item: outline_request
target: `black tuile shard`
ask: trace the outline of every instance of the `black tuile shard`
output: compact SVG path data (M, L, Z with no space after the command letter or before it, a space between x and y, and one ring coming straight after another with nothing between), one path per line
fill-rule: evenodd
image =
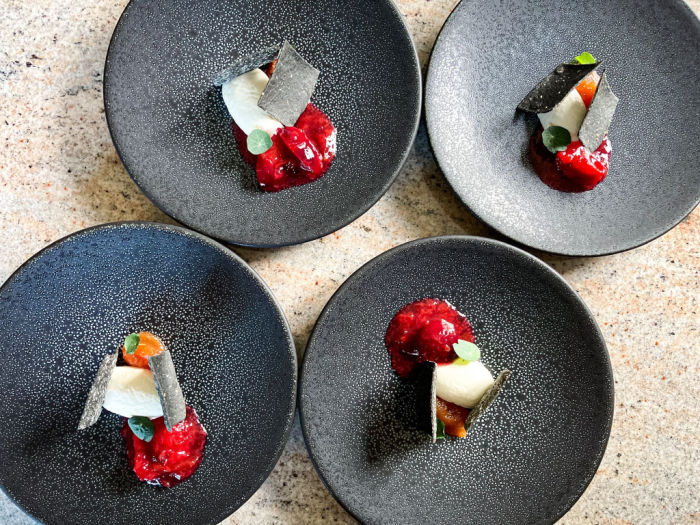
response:
M167 350L158 354L148 358L149 366L152 372L156 388L160 398L165 424L168 431L172 431L173 427L185 419L186 415L186 406L183 394L177 378L176 372L170 352Z
M472 426L477 420L488 408L497 396L501 390L506 381L511 376L511 371L506 369L500 373L489 390L484 394L476 406L472 408L465 422L465 429L468 433Z
M276 45L263 49L253 54L245 56L239 58L224 70L217 75L213 82L215 86L221 86L231 80L245 73L254 69L259 68L273 61L280 51L281 43Z
M314 91L320 72L300 55L289 42L285 41L282 46L277 59L277 63L270 79L258 102L258 106L287 126L294 126L299 117L308 104Z
M519 110L532 113L545 113L550 111L587 75L601 65L602 61L594 64L564 63L560 64L547 76L540 81L535 88L530 91L517 106Z
M619 99L612 91L607 79L605 72L603 72L599 81L596 92L579 131L579 137L584 146L589 150L594 151L599 147L605 136L612 121Z
M108 385L117 362L118 352L114 352L105 356L100 365L88 395L78 426L79 431L85 429L96 423L101 413L105 398Z

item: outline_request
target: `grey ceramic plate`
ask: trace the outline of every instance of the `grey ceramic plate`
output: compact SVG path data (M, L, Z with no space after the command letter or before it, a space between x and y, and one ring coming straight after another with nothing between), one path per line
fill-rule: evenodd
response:
M438 237L408 243L383 254L368 263L349 278L327 304L314 329L307 348L300 381L299 402L303 431L312 460L330 491L351 514L365 523L428 523L513 524L554 522L574 504L593 477L605 450L613 415L613 378L604 340L589 310L570 286L552 269L525 252L496 241L472 237ZM394 314L404 305L429 296L448 300L470 319L485 364L496 372L508 367L514 373L496 400L463 440L449 438L432 446L428 435L414 428L413 389L394 374L384 342L385 331Z
M432 54L426 86L426 115L429 135L437 160L457 195L477 217L511 239L534 248L567 255L601 255L630 249L660 236L681 221L697 205L700 195L700 120L696 117L700 101L700 22L681 0L658 1L654 0L583 0L570 9L553 0L509 0L487 3L463 0L444 26ZM608 177L592 191L576 194L558 192L543 184L531 168L526 145L537 119L513 119L515 108L524 95L557 64L570 59L586 49L605 62L608 79L620 100L609 134L613 149Z
M0 419L0 484L15 502L43 523L218 523L244 503L269 475L286 443L295 408L296 356L287 323L269 289L247 264L226 248L200 235L181 228L151 223L121 223L81 231L46 248L23 265L0 289L0 337L5 343L0 350ZM120 431L123 419L104 410L96 425L82 432L75 430L101 357L121 345L125 334L146 329L160 336L170 349L187 403L194 407L209 434L202 464L192 477L169 490L139 482L127 463L126 450Z
M369 209L385 192L398 173L413 143L420 115L421 79L415 48L401 16L391 0L311 0L296 2L285 0L174 0L166 2L131 0L115 30L105 65L105 110L113 141L128 172L148 197L166 213L190 227L231 243L256 246L280 246L312 240L341 228ZM254 170L240 158L231 129L231 119L212 79L234 59L278 42L288 39L306 59L322 71L312 102L330 116L338 131L338 154L328 174L314 183L268 195L258 188Z

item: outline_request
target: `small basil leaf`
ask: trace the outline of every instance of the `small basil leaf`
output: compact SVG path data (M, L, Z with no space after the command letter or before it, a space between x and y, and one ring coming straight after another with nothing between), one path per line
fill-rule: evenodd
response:
M442 439L442 440L446 439L445 436L445 425L443 421L438 418L436 418L437 428L436 435L436 439Z
M478 347L473 343L461 339L453 345L453 349L460 358L466 361L478 361L480 358L480 351Z
M153 422L149 418L142 416L134 416L128 419L128 424L134 435L143 441L148 442L152 440L155 430Z
M566 150L568 145L571 143L571 135L567 129L559 126L550 126L543 131L542 136L542 140L544 145L550 152L555 153Z
M247 138L247 148L249 152L255 155L262 154L272 147L272 141L270 135L264 131L259 129L253 129Z
M140 338L137 333L133 333L128 335L125 339L124 346L127 354L133 354L136 350L140 342Z
M575 61L579 63L580 64L593 64L597 63L595 58L591 53L587 52L584 52L579 55L575 57Z

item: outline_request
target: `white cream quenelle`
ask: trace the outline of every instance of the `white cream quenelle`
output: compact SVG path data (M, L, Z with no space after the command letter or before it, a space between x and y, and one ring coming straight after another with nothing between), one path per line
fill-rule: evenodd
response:
M472 408L477 405L482 396L493 386L494 380L489 370L479 361L465 361L461 359L449 364L438 365L436 371L436 395L444 400L466 408Z
M557 126L562 127L568 130L571 136L572 141L578 140L578 134L587 112L587 109L581 96L576 89L572 89L552 110L546 113L539 113L538 116L543 128L546 129L551 126Z
M163 411L159 396L156 390L152 372L147 369L129 366L119 366L114 368L107 389L103 407L112 412L128 418L135 416L144 416L152 419L163 416Z
M254 129L260 129L272 136L283 124L271 116L264 110L258 106L258 102L269 80L268 76L260 69L253 69L227 82L222 85L222 96L228 110L237 126L248 136Z

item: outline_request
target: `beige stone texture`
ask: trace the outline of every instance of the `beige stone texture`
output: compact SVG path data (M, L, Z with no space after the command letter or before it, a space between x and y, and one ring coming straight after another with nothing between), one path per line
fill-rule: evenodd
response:
M699 322L700 211L696 210L671 232L639 249L600 258L567 258L536 253L562 274L590 306L606 337L615 374L615 416L607 452L592 483L561 524L700 523L700 467L698 411ZM127 0L0 0L0 283L26 259L52 241L85 227L117 220L149 220L172 222L137 189L118 159L106 127L102 97L102 74L109 38ZM365 262L394 246L416 238L445 234L489 235L489 231L458 203L437 167L422 124L415 145L401 174L385 196L366 214L338 232L304 245L274 250L234 249L266 280L285 309L299 349L303 349L311 329L324 304L344 280ZM271 475L252 498L223 523L234 524L317 524L354 522L322 485L306 452L297 420L283 455ZM458 0L397 0L412 34L424 69L437 33ZM9 524L29 522L4 496L0 495L0 522ZM690 0L691 8L700 13L700 0Z

